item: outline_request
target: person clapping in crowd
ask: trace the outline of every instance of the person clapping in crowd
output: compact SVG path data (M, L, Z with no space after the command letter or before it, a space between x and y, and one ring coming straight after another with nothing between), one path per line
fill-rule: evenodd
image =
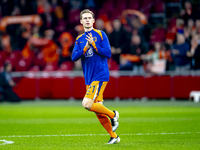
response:
M194 35L191 41L191 47L190 51L187 51L187 55L190 59L191 57L191 69L198 70L200 70L200 46L199 39L199 35L195 35L195 37Z
M191 69L190 68L189 60L187 56L188 55L186 55L190 48L188 43L187 45L186 41L185 43L185 38L183 34L178 33L177 35L177 39L175 44L173 44L173 47L171 55L172 55L172 58L175 64L175 71L178 73L183 73L183 71Z

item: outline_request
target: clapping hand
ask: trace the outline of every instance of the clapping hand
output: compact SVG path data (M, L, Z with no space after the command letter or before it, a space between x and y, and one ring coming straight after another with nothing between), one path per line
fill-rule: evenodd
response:
M88 33L90 34L86 35L87 38L85 39L87 40L89 44L91 44L95 41L93 41L92 33Z
M93 40L92 33L88 33L90 34L86 35L87 38L85 39L87 40L86 47L89 48L90 46L94 41Z

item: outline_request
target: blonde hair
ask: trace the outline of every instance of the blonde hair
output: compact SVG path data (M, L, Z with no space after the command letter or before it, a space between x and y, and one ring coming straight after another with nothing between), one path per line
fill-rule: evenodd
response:
M85 10L81 11L80 16L80 21L82 19L82 15L86 13L90 13L92 16L94 20L94 13L88 9L83 9Z

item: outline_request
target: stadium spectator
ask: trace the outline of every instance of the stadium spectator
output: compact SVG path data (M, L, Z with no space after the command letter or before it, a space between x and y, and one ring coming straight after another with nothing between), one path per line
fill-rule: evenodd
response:
M140 36L138 35L133 35L131 39L131 41L129 45L127 45L126 52L120 56L120 70L133 70L134 74L143 74L144 72L143 63L144 62L140 59L141 55L146 54L149 50L149 48L147 44L142 42Z
M40 29L41 34L43 34L45 30L49 29L53 29L54 31L54 29L58 23L58 19L55 14L56 13L51 10L51 5L49 3L45 3L44 6L44 13L43 13L40 15L43 21L43 23Z
M196 31L195 30L195 22L191 19L189 19L186 27L187 28L191 31L190 32ZM192 34L193 33L191 33L191 34Z
M18 3L17 4L18 8L19 7L21 14L22 15L26 15L37 14L37 0L28 0L30 1L24 0L17 0Z
M137 35L139 35L141 39L141 41L146 42L148 43L150 40L150 27L148 23L146 15L139 11L132 9L127 9L129 10L124 10L122 13L122 23L126 25L126 24L130 26L129 27L125 26L128 32L130 32L130 37L129 37L131 40L132 34Z
M187 51L187 55L190 59L191 57L191 69L198 70L200 70L200 46L199 39L199 35L195 35L195 37L194 35L191 41L191 47L190 51Z
M26 0L19 0L19 4L18 5L22 16L23 15L27 15L28 13L28 9Z
M50 29L47 30L46 29L44 33L45 37L43 38L33 38L29 41L36 47L39 48L39 54L37 55L40 55L44 64L44 70L52 71L57 69L58 62L59 58L58 52L58 48L57 44L53 41L54 31Z
M96 19L95 23L95 27L100 30L104 31L110 40L110 35L113 31L112 22L111 24L112 20L111 22L108 17L103 15L104 16L102 16L97 19Z
M173 44L168 44L171 42L167 43L166 40L164 44L163 43L164 47L163 47L166 52L168 57L167 61L166 68L167 71L171 71L175 70L175 65L173 60L171 56L171 53L173 48Z
M21 36L20 29L21 25L19 24L11 24L7 26L6 29L6 33L9 34L10 38L10 42L12 43L11 46L13 51L15 50L19 50L19 45L20 41L18 41L22 38L20 38ZM21 14L21 12L18 6L15 6L12 11L11 14L11 16L20 16Z
M172 58L175 64L175 71L178 73L183 73L185 71L190 69L189 59L188 59L187 55L186 55L190 48L188 43L187 45L186 41L185 43L185 38L183 34L177 34L177 40L175 44L173 44L172 54Z
M13 80L10 73L12 69L12 65L9 63L5 63L4 66L4 72L0 73L0 90L1 94L2 98L1 96L1 101L4 100L11 102L20 102L20 98L18 96L12 89L12 87L16 86L16 84Z
M183 19L177 18L176 21L176 33L178 33L183 34L184 32L184 28L185 24Z
M191 46L190 43L192 36L196 34L194 22L191 18L190 20L189 18L187 26L184 27L184 35L187 43Z
M191 19L195 21L196 19L200 19L199 16L199 11L196 9L192 7L192 4L190 0L186 0L184 3L185 9L184 9L180 12L181 14L181 19L182 17L185 23L186 24L187 24L189 19Z
M59 19L63 19L64 16L63 11L61 5L60 1L59 3L58 0L52 0L51 3L52 11L55 12L56 17Z
M72 35L68 32L65 32L61 34L59 38L59 39L61 46L62 49L59 60L59 65L66 61L71 61L69 62L73 61L71 59L71 54L73 47L73 39Z
M1 37L1 40L2 50L8 52L6 53L11 53L12 51L12 49L10 41L10 35L5 33L6 32L4 32Z
M57 45L53 40L54 31L52 30L46 30L44 33L45 37L42 38L38 36L38 29L40 29L36 26L35 26L33 34L29 39L26 44L22 51L22 56L24 57L20 60L23 61L26 63L24 70L25 69L24 71L30 68L33 64L37 66L39 66L40 69L44 69L45 66L50 65L54 65L51 67L54 71L57 67L58 61L59 58L57 50L58 50L58 46ZM21 66L20 63L19 61L19 66Z
M104 21L100 18L98 18L97 20L96 18L95 25L96 28L105 32L105 25Z
M146 15L139 11L132 9L127 9L126 10L127 6L123 7L122 14L114 13L110 14L100 13L98 12L105 12L103 8L111 8L110 6L106 6L108 3L104 1L88 0L80 1L82 0L69 0L65 1L57 0L33 0L29 1L23 0L2 0L0 3L1 17L8 16L13 15L11 16L25 15L36 14L36 13L40 15L43 21L43 25L40 29L40 33L34 34L34 37L40 38L42 33L44 37L45 30L50 29L54 30L55 34L52 39L55 43L60 44L59 38L63 32L69 32L74 38L77 34L81 34L83 32L83 28L79 28L80 25L74 24L70 24L70 19L77 21L77 16L79 17L79 11L85 7L90 7L94 9L93 11L97 12L98 18L96 21L96 28L104 31L107 35L110 41L112 48L112 62L116 63L116 66L120 64L119 56L123 53L129 53L127 48L123 48L128 42L127 37L131 42L132 35L139 35L144 46L145 45L149 44L150 32L149 24ZM200 33L200 17L198 16L199 12L192 3L188 0L184 1L184 8L181 12L181 16L178 17L174 23L174 28L170 28L167 34L167 38L166 42L170 45L175 41L176 34L180 33L184 34L186 42L190 45L192 36ZM22 50L25 46L29 38L33 35L32 33L33 24L25 23L20 24L11 24L7 26L5 34L2 34L2 45L4 50L9 51L10 55L13 51L18 50ZM114 21L111 23L112 19L120 16L123 26L119 31L113 31L114 25ZM41 47L35 46L30 48L32 48L38 52ZM123 30L130 31L130 33L124 36L124 32L120 32ZM115 6L114 1L110 1L109 4ZM112 38L110 38L110 33L112 33ZM59 57L63 57L60 52ZM119 42L116 42L116 39L119 39ZM133 65L133 62L129 61L132 65ZM13 65L14 71L16 67ZM113 22L113 29L111 24L112 24ZM121 35L121 39L116 37L120 37ZM76 28L73 27L77 25ZM124 2L121 4L125 4Z
M113 31L110 35L109 37L111 48L111 52L112 54L111 59L115 61L118 65L120 64L119 57L122 52L126 47L127 43L128 45L125 29L124 31L122 24L121 26L121 21L119 19L115 19L112 21L113 27Z
M146 70L149 72L158 74L156 73L164 73L166 69L167 63L167 61L171 61L171 59L170 55L171 55L170 51L168 51L165 45L159 42L156 42L154 45L154 49L149 51L147 54L141 55L141 59L147 61L147 65Z
M200 19L197 19L195 22L195 32L196 34L200 34Z

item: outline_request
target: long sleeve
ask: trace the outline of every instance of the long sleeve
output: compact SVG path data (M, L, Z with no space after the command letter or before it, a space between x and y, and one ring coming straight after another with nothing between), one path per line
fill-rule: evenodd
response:
M94 42L92 44L93 49L94 48L96 52L102 56L107 57L105 58L110 58L111 56L111 50L109 42L107 37L105 33L103 31L102 34L103 39L101 43L101 45L99 45Z
M175 43L174 48L175 49L179 50L179 54L175 55L173 53L171 54L175 56L173 57L184 57L182 58L187 57L187 53L186 55L187 51L189 51L189 45L186 43L181 45L176 45Z
M78 46L78 41L76 41L75 44L72 54L71 59L73 60L71 61L76 61L82 57L84 53L84 51L80 49L79 44Z

